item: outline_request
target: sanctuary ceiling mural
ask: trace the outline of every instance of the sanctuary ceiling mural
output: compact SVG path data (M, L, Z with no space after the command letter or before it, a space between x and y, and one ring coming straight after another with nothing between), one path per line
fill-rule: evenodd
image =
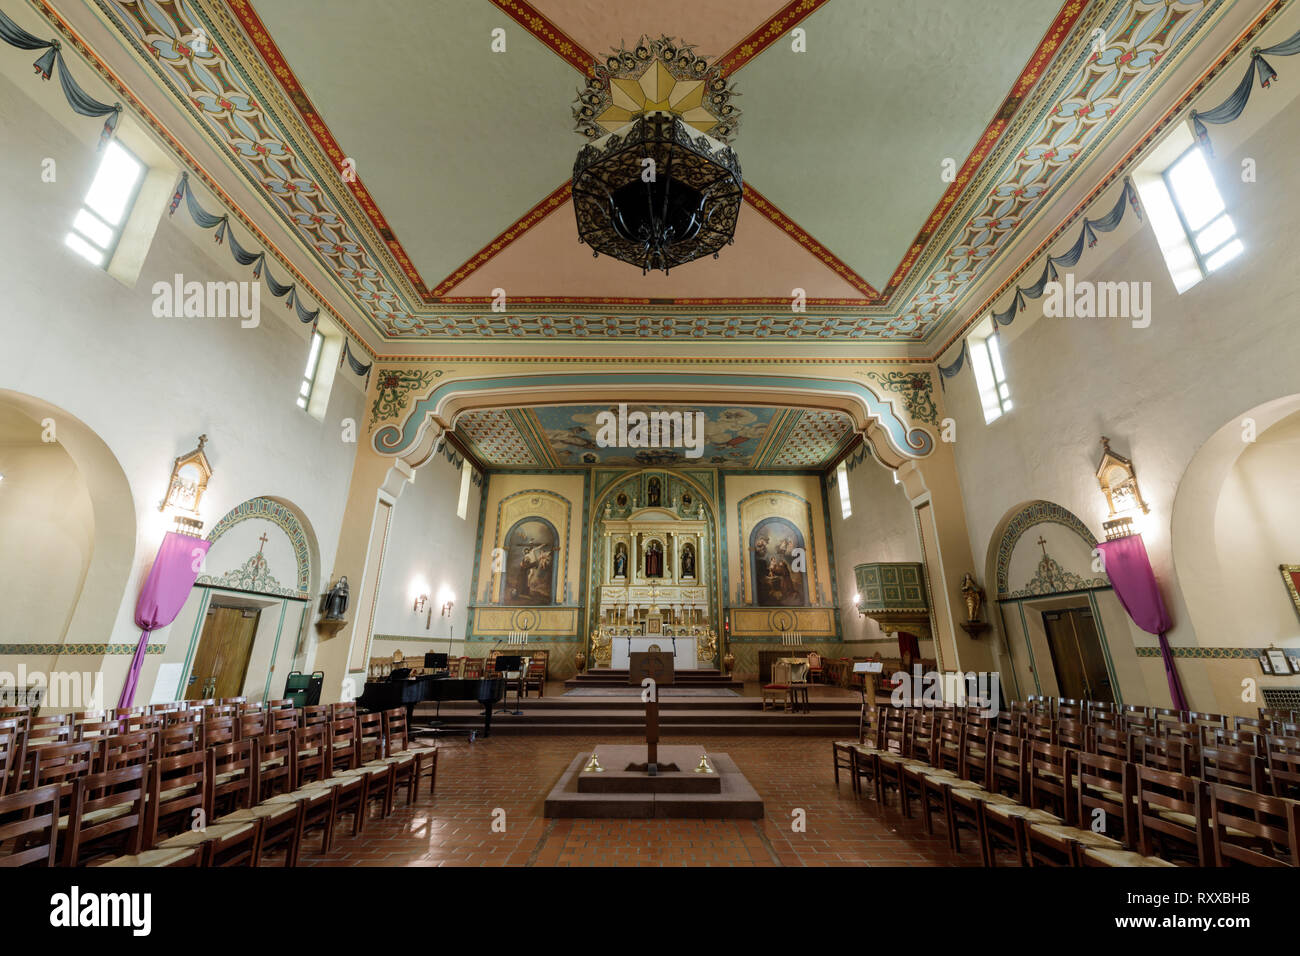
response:
M94 0L152 80L183 104L192 122L335 280L337 292L362 314L371 343L506 340L860 341L934 346L959 318L964 295L1115 133L1222 12L1226 0L991 0L975 3L812 0L636 5L510 0L352 2L341 0ZM597 81L603 133L627 113L660 103L702 116L687 81L672 90L657 68L644 83L618 85L610 57L634 49L639 37L679 36L734 93L745 120L728 131L746 171L733 242L721 255L645 276L578 243L569 177L585 137L574 131L573 97Z
M587 466L682 466L754 469L822 470L838 457L855 438L850 419L840 412L805 409L736 406L622 405L579 405L473 411L459 417L455 431L458 442L488 468L579 468ZM636 434L636 413L644 414L648 432L658 412L663 421L682 422L682 442L674 438L653 443ZM624 423L623 432L617 431L620 414ZM695 430L696 412L703 429Z

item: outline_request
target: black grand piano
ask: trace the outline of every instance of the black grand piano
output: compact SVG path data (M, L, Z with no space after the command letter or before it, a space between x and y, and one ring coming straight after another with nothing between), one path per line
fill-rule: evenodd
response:
M413 726L413 711L416 704L428 701L477 701L483 705L483 737L490 736L492 706L504 698L506 681L502 676L477 679L463 679L434 674L410 675L410 669L395 669L385 680L366 681L363 694L355 702L367 711L381 711L404 705L407 711L408 726Z

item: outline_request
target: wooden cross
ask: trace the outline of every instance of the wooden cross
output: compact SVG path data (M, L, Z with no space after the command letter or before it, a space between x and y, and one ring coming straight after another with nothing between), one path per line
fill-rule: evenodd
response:
M646 727L645 732L647 748L647 765L657 765L657 746L659 739L659 706L657 700L647 700L646 705Z
M261 542L261 546L259 546L259 555L261 555L265 544L269 540L265 533L263 533L258 540Z
M1036 543L1042 547L1045 558L1046 556L1046 540L1040 535Z

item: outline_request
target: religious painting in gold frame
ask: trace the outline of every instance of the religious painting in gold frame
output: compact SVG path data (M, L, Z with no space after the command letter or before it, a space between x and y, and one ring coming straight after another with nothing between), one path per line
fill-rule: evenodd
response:
M1286 587L1298 614L1300 614L1300 565L1293 565L1281 564L1279 568Z

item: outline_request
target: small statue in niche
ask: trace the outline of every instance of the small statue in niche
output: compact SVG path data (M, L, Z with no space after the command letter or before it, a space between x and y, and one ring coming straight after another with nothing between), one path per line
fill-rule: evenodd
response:
M661 485L658 478L650 478L648 485L648 494L647 507L658 507L661 503Z
M663 551L658 541L651 541L646 550L644 563L646 577L661 578L664 574Z
M624 545L621 543L616 546L613 562L614 574L614 578L622 578L626 576L627 562L627 552Z
M695 555L693 545L687 544L683 551L681 562L682 578L693 578L695 575Z
M980 612L984 599L984 591L977 586L971 574L967 572L964 576L960 589L965 599L968 617L968 622L976 622L980 620Z
M342 576L336 584L324 595L322 603L324 614L324 620L333 621L342 621L349 605L349 588L346 576Z

